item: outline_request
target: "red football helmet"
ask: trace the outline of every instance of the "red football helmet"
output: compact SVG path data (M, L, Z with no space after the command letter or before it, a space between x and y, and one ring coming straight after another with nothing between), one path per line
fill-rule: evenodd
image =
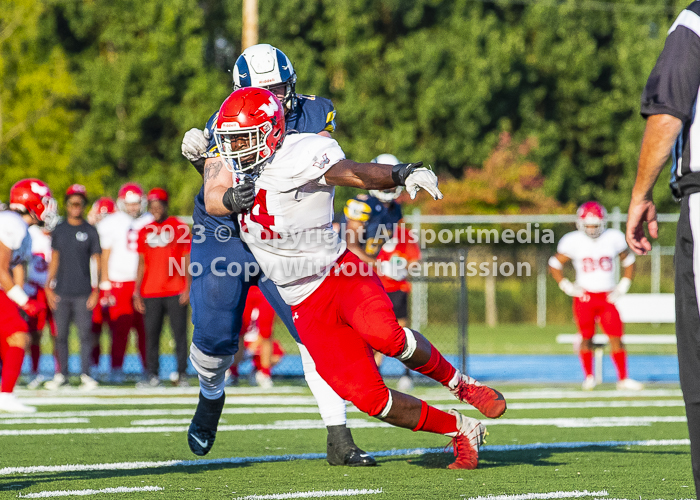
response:
M139 184L135 183L125 183L120 189L118 193L117 206L121 211L125 211L125 204L136 203L140 203L140 213L143 213L146 209L147 202L143 190Z
M284 137L285 124L284 109L278 98L271 92L265 89L250 87L236 90L224 101L220 109L214 134L219 153L235 171L259 174L263 163L270 158L281 145Z
M66 199L73 195L77 195L82 196L87 201L87 192L85 186L80 184L72 184L67 190L65 196Z
M115 203L110 197L101 197L94 202L88 214L87 218L89 223L94 225L103 219L107 215L116 212L117 208Z
M165 189L156 187L152 189L148 192L147 199L148 202L155 201L159 201L168 204L168 194Z
M577 229L592 238L597 238L602 234L606 227L606 221L607 213L605 208L597 202L593 201L589 201L580 206L577 212Z
M57 224L58 220L56 200L52 196L51 192L47 184L38 179L31 178L19 181L10 189L10 209L23 213L28 213L34 215L43 226L50 230Z

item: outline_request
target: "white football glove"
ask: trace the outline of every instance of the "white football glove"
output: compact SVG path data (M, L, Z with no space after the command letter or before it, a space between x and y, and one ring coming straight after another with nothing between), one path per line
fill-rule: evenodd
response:
M612 304L613 304L629 291L631 284L630 278L622 277L616 287L607 295L607 301Z
M564 278L558 283L559 287L563 292L569 296L573 297L582 298L585 294L585 290L580 286L578 284L572 283L566 278Z
M209 130L205 128L204 131L196 128L192 128L186 132L183 138L181 149L182 155L191 162L194 162L205 156L211 137Z
M435 200L442 199L443 195L438 187L438 178L431 170L421 167L412 171L405 181L405 186L407 191L412 199L415 199L417 192L421 189L423 189L429 193Z

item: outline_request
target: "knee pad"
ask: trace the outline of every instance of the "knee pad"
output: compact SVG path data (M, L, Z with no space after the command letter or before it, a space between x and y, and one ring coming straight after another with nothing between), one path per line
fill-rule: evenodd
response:
M400 355L396 356L396 358L403 362L406 361L412 357L417 347L417 341L413 332L410 328L404 327L403 329L405 333L406 337L406 342L404 350Z
M225 372L231 365L233 361L233 355L225 355L215 356L204 354L193 342L190 347L190 359L199 377L201 393L208 399L218 399L223 394L225 382Z

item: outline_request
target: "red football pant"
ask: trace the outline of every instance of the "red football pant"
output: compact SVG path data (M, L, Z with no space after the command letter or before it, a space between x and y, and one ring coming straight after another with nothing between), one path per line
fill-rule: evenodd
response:
M300 337L314 359L318 373L342 398L350 401L360 410L372 416L380 415L388 402L389 392L382 379L373 357L373 349L393 358L404 351L406 340L404 329L397 322L391 303L377 275L362 276L357 267L361 265L366 272L367 266L350 252L346 252L337 262L344 267L340 272L332 271L313 294L301 303L292 307L293 318Z
M108 316L108 322L112 335L111 363L112 369L120 369L123 364L129 333L132 327L136 330L138 346L144 368L146 367L146 350L145 329L142 315L133 309L133 295L135 287L135 282L112 282L112 288L111 293L114 298L114 305L107 308Z
M614 304L609 303L606 299L608 293L587 293L584 298L573 297L573 309L574 317L581 335L585 339L591 339L595 332L595 325L597 319L602 328L607 335L615 337L621 337L623 333L623 326L618 312Z
M24 349L19 347L10 346L7 339L17 333L22 333L27 334L29 330L27 323L21 317L18 306L8 298L4 291L0 289L0 359L2 362L2 370L0 374L0 392L12 392L19 377L24 359Z
M607 302L607 293L589 293L583 298L574 297L573 302L574 316L581 336L585 339L591 339L595 332L595 322L599 321L604 332L611 337L621 337L623 333L623 325L618 311L614 304ZM627 358L625 350L619 350L611 353L612 360L616 367L619 379L627 378ZM581 350L580 357L585 376L593 375L593 358L592 351Z

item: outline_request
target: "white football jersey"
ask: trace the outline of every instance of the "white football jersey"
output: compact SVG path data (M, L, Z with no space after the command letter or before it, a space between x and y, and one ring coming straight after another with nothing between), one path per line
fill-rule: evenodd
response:
M558 245L557 252L571 259L576 273L576 283L585 290L593 293L608 292L614 289L616 285L614 270L614 260L619 254L628 249L624 234L620 231L615 229L607 229L597 238L592 238L580 231L573 231L563 236Z
M256 181L256 198L251 210L239 216L242 239L248 244L266 276L277 285L283 300L290 305L297 305L316 290L337 260L346 248L346 244L332 228L334 187L326 185L322 178L328 169L345 158L345 154L334 139L313 134L292 134L287 136L270 163L266 164L262 173Z
M31 237L28 230L28 225L18 213L10 210L0 211L0 241L12 251L10 263L10 269L24 262L29 262L31 258Z
M44 233L43 229L38 226L34 225L28 229L32 241L31 250L31 259L27 268L27 282L43 286L45 285L48 273L48 265L51 260L52 251L51 242L51 237Z
M108 265L108 275L111 282L135 282L138 264L137 240L139 230L146 225L153 221L153 215L147 213L135 219L120 210L106 216L97 226L101 248L105 250L110 250Z

